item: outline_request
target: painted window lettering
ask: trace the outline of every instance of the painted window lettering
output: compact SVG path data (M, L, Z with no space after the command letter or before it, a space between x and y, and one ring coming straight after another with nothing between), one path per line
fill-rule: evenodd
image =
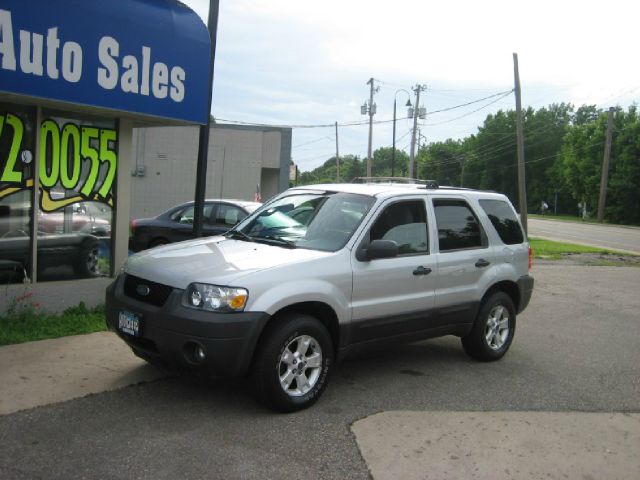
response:
M40 141L39 174L42 191L42 211L49 212L83 200L95 200L113 206L113 194L112 190L117 168L117 154L116 149L117 131L113 129L79 125L69 122L61 126L54 120L48 119L42 122L40 130ZM25 167L31 163L32 154L29 150L20 151L25 129L21 118L11 113L0 116L0 136L7 139L8 151L1 152L3 161L0 172L0 199L24 188L32 188L33 182L30 170ZM67 191L78 193L63 199L53 200L49 192L59 184Z

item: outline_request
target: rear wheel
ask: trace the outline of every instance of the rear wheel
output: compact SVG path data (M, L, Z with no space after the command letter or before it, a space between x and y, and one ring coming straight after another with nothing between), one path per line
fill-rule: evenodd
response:
M483 361L492 361L501 358L509 348L514 336L516 324L516 312L511 297L500 290L486 298L482 304L471 332L466 336L462 338L462 344L466 353L473 358Z
M272 409L283 412L291 412L307 408L317 400L326 387L333 364L333 347L330 335L324 325L310 315L294 314L277 318L265 333L256 353L252 374L254 384L258 398Z

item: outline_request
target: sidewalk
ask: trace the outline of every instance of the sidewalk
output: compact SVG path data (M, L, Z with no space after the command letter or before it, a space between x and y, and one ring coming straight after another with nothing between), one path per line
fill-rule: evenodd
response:
M134 356L130 349L110 331L4 346L0 347L0 415L82 397L87 395L116 389L138 383L152 381L168 375Z

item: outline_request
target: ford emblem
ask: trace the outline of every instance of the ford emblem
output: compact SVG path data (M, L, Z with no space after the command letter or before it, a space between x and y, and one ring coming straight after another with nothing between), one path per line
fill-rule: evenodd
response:
M142 296L146 296L150 293L150 289L149 286L142 284L141 284L136 287L136 291L138 295Z

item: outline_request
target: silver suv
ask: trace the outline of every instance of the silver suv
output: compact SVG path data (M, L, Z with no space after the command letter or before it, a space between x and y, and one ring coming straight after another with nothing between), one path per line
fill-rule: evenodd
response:
M107 288L107 323L140 357L152 363L178 367L214 376L251 376L260 399L278 411L295 411L314 404L325 388L336 362L347 355L398 342L408 342L446 335L458 335L467 354L481 361L497 360L505 354L514 338L516 315L526 307L532 295L531 250L514 209L504 194L417 184L390 183L322 184L293 188L272 199L224 235L188 241L156 248L131 256L116 280Z

